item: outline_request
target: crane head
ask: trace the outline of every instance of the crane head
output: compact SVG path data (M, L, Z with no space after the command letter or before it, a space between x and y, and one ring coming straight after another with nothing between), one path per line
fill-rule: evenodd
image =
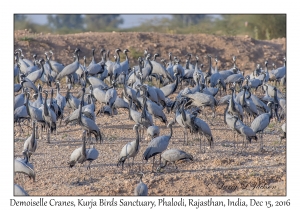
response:
M39 60L39 63L42 65L45 61L43 58Z
M136 124L133 126L133 130L137 130L140 126L140 124Z
M121 49L117 48L115 51L115 53L121 52Z
M79 48L76 48L74 52L74 54L75 54L81 51Z
M169 128L173 125L176 123L174 122L176 121L172 120L168 123L167 127Z

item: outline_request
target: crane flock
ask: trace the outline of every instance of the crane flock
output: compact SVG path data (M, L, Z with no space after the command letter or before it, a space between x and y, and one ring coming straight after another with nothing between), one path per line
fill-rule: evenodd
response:
M285 87L286 73L286 61L284 57L284 65L276 69L270 70L266 61L264 70L258 65L256 69L248 75L237 67L235 55L233 58L233 68L226 70L217 69L219 59L215 58L216 66L212 67L212 56L208 54L203 57L208 60L208 70L204 71L204 64L200 64L199 55L195 55L195 65L191 53L186 54L186 64L182 65L180 59L169 52L169 63L164 59L158 62L159 53L151 54L147 48L144 53L144 57L137 58L138 66L131 65L128 54L130 50L124 49L125 60L121 62L120 57L121 49L115 49L115 61L109 60L109 50L100 49L101 61L97 62L95 56L96 49L92 49L92 59L90 64L86 66L86 54L83 58L83 64L80 60L82 52L79 47L74 50L74 61L66 65L52 59L53 51L45 52L45 57L38 60L39 55L33 54L34 60L26 59L19 48L15 52L14 76L15 80L14 89L14 122L23 130L24 125L31 126L31 134L24 143L23 158L16 158L14 172L24 174L35 181L36 175L31 159L39 149L38 145L43 139L43 133L46 133L46 142L50 144L53 132L68 125L75 127L82 131L82 146L77 148L69 155L70 159L65 167L74 167L76 163L89 162L87 169L91 168L92 162L101 158L101 144L105 144L107 140L102 132L107 132L97 120L103 118L102 113L114 118L117 114L119 109L125 109L128 113L129 120L134 123L133 129L137 138L125 144L120 152L116 166L121 165L123 171L125 161L134 170L134 161L138 153L142 153L143 161L143 167L136 171L140 178L140 183L135 187L134 195L148 195L148 187L142 180L142 176L148 176L144 166L149 158L153 158L152 173L162 173L168 162L172 163L178 171L176 161L188 160L197 161L194 155L173 146L172 139L178 135L171 128L176 125L182 127L184 135L183 142L187 149L193 146L195 135L198 135L200 150L199 154L205 153L206 145L202 150L203 144L200 138L205 137L211 153L219 139L215 138L211 126L216 123L216 118L223 118L224 126L232 130L234 147L236 149L236 134L243 137L243 144L253 144L252 140L259 141L259 151L264 152L263 136L272 120L281 126L283 134L280 138L280 142L286 138L286 121L286 102L285 94L278 89ZM15 195L29 195L19 184L15 184ZM149 139L146 148L140 144L144 138L144 128ZM217 108L226 106L220 117L217 113ZM155 155L160 155L158 166L155 167ZM76 86L81 90L77 93L71 92ZM62 87L67 89L66 94L60 92ZM167 127L169 134L163 134ZM94 145L87 148L86 143ZM188 132L193 140L188 139ZM132 165L128 162L132 157ZM184 161L189 165L193 162ZM99 111L95 109L100 106ZM90 180L92 175L90 171Z

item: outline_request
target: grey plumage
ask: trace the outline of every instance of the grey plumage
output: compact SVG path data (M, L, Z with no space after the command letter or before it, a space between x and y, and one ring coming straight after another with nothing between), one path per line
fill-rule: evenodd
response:
M113 83L113 88L108 89L105 94L105 99L106 105L108 105L110 107L111 111L111 115L113 114L112 109L112 107L117 97L117 91L115 89L115 83L113 80L112 85Z
M140 113L137 111L131 108L132 104L132 101L130 97L129 102L129 118L133 120L136 124L140 124L145 127L148 128L148 127L153 125L153 120L152 115L147 112L145 102L146 104L146 97L144 100L142 113Z
M21 106L15 109L14 112L14 122L20 122L22 120L26 119L30 119L30 117L27 112L26 108L23 104L23 106Z
M161 156L163 164L161 165L157 168L157 171L159 171L163 168L166 167L167 163L170 162L173 164L177 170L176 161L188 159L192 161L193 161L193 156L189 154L182 150L176 149L170 149L165 151L164 151Z
M249 127L243 123L241 122L240 121L238 127L236 124L237 120L238 122L238 118L237 116L233 116L234 120L235 118L234 126L235 130L240 134L245 137L245 139L249 141L250 144L251 142L251 140L254 139L257 141L257 137L255 132Z
M210 128L206 122L201 119L197 117L195 118L193 123L195 132L199 132L197 133L200 134L204 135L207 139L209 143L210 147L212 147L213 143L213 136ZM200 139L200 151L202 146L201 143L201 137Z
M127 75L128 71L129 67L130 69L129 60L127 53L130 52L128 49L126 49L122 52L124 52L126 59L126 60L120 63L120 64L122 68L122 72L125 72Z
M119 108L124 108L129 109L129 104L126 102L121 98L117 96L115 101L113 107L118 109Z
M82 114L86 117L90 118L91 120L95 121L95 114L93 108L91 107L95 105L93 104L89 104L82 107L81 115ZM75 110L70 114L70 115L66 117L64 121L66 125L70 123L78 123L79 108Z
M96 149L94 145L93 145L91 146L89 147L91 148L86 149L86 159L89 163L89 166L88 164L87 169L90 169L90 166L92 162L98 158L99 154L98 150Z
M23 151L23 154L24 158L16 158L14 162L14 173L22 173L26 175L31 179L32 178L34 182L35 180L35 176L36 176L33 165L32 164L28 162L28 158L27 153L26 151Z
M93 76L87 76L87 80L89 84L90 83L94 89L95 88L98 87L102 89L104 88L108 88L108 85L106 84L101 80L100 79Z
M144 174L143 173L139 173L140 177L140 181L138 185L136 187L134 191L134 195L137 196L147 196L148 194L148 188L146 184L144 182L143 184L142 178Z
M159 119L162 122L166 124L167 122L167 118L163 111L163 107L160 106L148 99L146 99L146 103L145 103L147 111L154 117Z
M285 76L286 72L286 60L284 57L284 66L283 66L271 71L273 75L274 75L276 80L280 80L281 78Z
M156 56L154 56L154 60L150 61L153 67L152 74L162 75L164 78L168 78L169 80L173 82L173 80L171 76L167 70L159 63L156 61L155 60L156 57L159 57L159 54L156 54Z
M169 144L169 142L172 136L172 125L176 122L172 121L166 126L170 128L170 133L169 135L165 135L154 138L148 145L148 146L143 154L143 159L147 161L148 161L149 158L153 157L158 154L162 153L165 149L166 150ZM154 166L154 158L153 160L153 163L152 170Z
M236 141L236 131L235 127L238 126L240 126L242 123L242 121L240 120L235 121L235 120L234 116L229 113L228 112L229 106L229 102L224 112L224 123L228 125L230 129L234 131L234 141ZM235 144L234 142L234 146L235 148Z
M34 107L39 108L42 106L43 102L42 92L42 88L40 84L38 84L38 91L36 100L30 103L30 105Z
M243 115L243 110L242 106L238 103L235 102L234 95L234 89L232 88L229 89L232 91L231 95L231 99L229 101L229 105L228 112L233 115L238 116L241 121L243 121L244 113Z
M22 85L20 84L14 84L14 92L18 92L22 89Z
M47 142L50 143L50 132L51 130L51 134L55 129L56 131L56 116L54 112L48 107L46 102L47 100L48 95L48 91L45 90L44 92L45 94L45 99L42 110L42 116L45 122L46 126L48 130L47 137Z
M102 136L99 128L94 121L89 118L86 117L81 114L82 113L83 101L84 94L83 93L82 98L79 107L78 119L78 123L84 130L88 131L89 135L92 134L95 136L97 142L99 140L101 144L103 141ZM85 88L82 88L83 92L85 92Z
M115 52L117 57L116 61L113 65L112 70L112 74L110 76L110 81L115 80L116 80L119 75L121 74L122 70L122 66L120 64L120 57L119 52L121 52L121 50L120 49L116 49Z
M119 158L117 165L118 167L121 163L122 165L122 169L123 169L125 161L128 159L129 162L129 158L132 158L132 165L133 167L135 157L138 153L140 148L140 144L139 134L138 129L139 131L139 124L135 124L134 127L134 129L136 133L136 139L133 141L126 144L122 149L120 153Z
M193 94L187 94L182 96L189 98L190 100L186 103L185 107L194 106L202 107L209 106L210 106L213 112L213 116L215 117L215 106L217 106L217 102L213 96L202 93L197 92Z
M83 164L85 161L89 161L89 166L88 164L87 169L90 169L90 166L92 162L98 158L99 154L98 150L93 146L91 148L87 149L86 146L86 131L83 131L82 136L82 146L76 149L71 153L70 160L68 163L69 167L72 168L77 163Z
M78 99L70 93L70 83L65 97L66 102L66 106L74 110L78 109L80 102L80 100Z
M269 124L273 114L272 111L271 104L272 106L273 102L268 102L268 104L267 104L270 109L270 112L266 113L264 113L255 118L251 124L251 129L256 133L263 133L263 132L267 127ZM263 138L261 134L261 144L260 148L263 149Z
M174 74L176 78L175 82L167 85L160 88L160 90L164 93L165 97L167 97L175 92L178 86L179 79L179 75L180 74L176 73Z
M100 113L104 113L103 114L108 116L117 115L118 113L117 109L113 107L112 109L108 106L106 105L102 107L101 108L98 112Z
M97 63L95 60L94 55L95 49L92 49L92 56L93 54L92 58L93 57L92 61L86 69L86 71L87 71L89 75L94 75L102 73L104 70L105 69L101 67L103 66L99 64L101 63Z
M282 132L283 130L283 134L284 135L280 136L280 144L282 141L282 139L286 139L286 123L285 123L281 126Z
M14 184L14 196L29 196L29 195L20 185L16 184Z
M158 126L152 125L154 126L149 126L147 129L147 134L151 139L151 140L159 136L160 134L160 128Z
M179 106L177 110L176 111L175 118L177 123L182 127L184 128L184 140L183 144L189 145L188 144L188 134L187 129L189 129L191 131L195 130L194 129L194 120L196 116L197 115L194 115L189 112L184 110L184 105L185 107L186 100L184 99L181 105L181 110Z
M36 131L35 122L33 119L32 124L32 133L27 139L24 143L23 151L27 152L28 159L30 160L31 155L36 151L37 146L37 142L35 133Z
M41 66L41 69L40 69L29 74L28 74L26 78L30 79L33 83L37 81L37 80L41 78L44 73L44 59L40 59L39 62Z
M76 149L71 153L69 162L68 163L69 167L72 168L77 163L83 164L86 160L86 138L85 140L86 131L83 131L82 136L82 146Z
M64 69L57 75L56 79L59 80L64 77L67 76L69 76L76 72L76 71L79 67L79 55L80 49L76 48L74 54L76 54L76 60L72 63L64 67Z
M38 93L38 89L37 88L33 82L31 80L27 79L21 75L21 84L23 88L27 88L32 90L36 93Z
M52 69L53 70L57 73L57 74L63 70L65 66L62 64L54 60L49 60L52 58L53 54L53 53L50 49L49 53L51 53L51 55L47 56Z

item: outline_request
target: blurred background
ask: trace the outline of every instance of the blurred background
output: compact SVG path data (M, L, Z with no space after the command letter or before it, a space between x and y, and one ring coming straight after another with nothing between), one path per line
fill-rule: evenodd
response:
M113 31L120 32L156 32L172 34L186 34L199 33L230 36L247 35L255 39L265 40L286 37L286 14L198 14L112 14L58 14L54 15L36 14L14 14L14 30L21 30L26 29L33 33L46 33L63 34L85 32L109 32Z

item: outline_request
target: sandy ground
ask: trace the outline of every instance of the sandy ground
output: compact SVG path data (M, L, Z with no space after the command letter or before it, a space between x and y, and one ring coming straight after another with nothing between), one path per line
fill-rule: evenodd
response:
M177 163L177 171L171 163L159 173L151 173L152 158L143 166L142 155L150 141L142 138L140 151L135 159L134 165L131 169L125 162L124 170L116 166L121 149L126 143L135 140L134 123L128 119L128 111L124 109L118 109L119 114L112 117L102 115L97 117L96 122L99 127L104 138L104 144L95 143L94 145L100 153L99 158L91 164L91 176L84 166L77 164L72 168L68 168L68 161L73 150L81 146L81 140L82 128L77 125L66 125L62 122L58 129L57 135L51 134L50 144L46 142L46 133L38 139L38 147L31 160L34 166L37 180L33 182L26 177L16 175L14 181L22 186L31 195L43 196L47 195L133 195L134 188L139 182L138 172L142 169L144 173L143 182L149 187L149 195L155 196L164 195L172 196L181 195L286 195L286 151L285 140L279 145L279 135L283 135L280 128L282 124L272 121L267 129L264 138L264 152L259 151L259 142L252 142L247 149L242 149L242 136L238 137L239 147L234 149L233 131L226 126L223 121L224 106L217 107L217 115L210 126L214 139L214 148L210 149L205 139L206 153L200 153L198 135L193 138L189 135L190 145L183 145L183 130L177 123L173 127L174 132L168 148L175 148L183 150L193 155L195 161L181 161ZM25 31L20 31L15 34L15 48L22 48L26 57L35 53L41 54L51 49L55 54L55 59L65 64L72 62L71 53L76 46L80 46L86 56L91 54L90 50L94 45L99 51L99 45L112 49L116 47L127 48L135 48L142 53L145 48L160 52L166 58L169 51L183 58L186 52L218 55L220 62L219 70L223 70L232 66L231 57L237 55L237 64L247 72L253 69L258 62L262 64L267 57L279 66L283 64L280 59L285 55L285 39L281 39L269 41L260 41L245 37L222 37L203 35L166 35L147 33L90 33L69 35L31 34ZM24 124L21 125L25 132L20 132L20 128L15 125L14 142L14 157L21 157L24 142L31 133L31 128ZM168 134L170 129L156 119L156 124L161 127L161 135ZM32 36L34 41L21 41L19 37ZM167 114L168 122L173 118L175 114ZM72 91L74 95L78 92L79 88L75 87ZM65 108L65 117L71 111ZM61 93L65 95L66 90L62 88ZM156 158L156 168L158 165L158 158ZM96 111L100 107L98 101ZM169 98L175 98L176 93ZM204 117L200 114L200 118Z

